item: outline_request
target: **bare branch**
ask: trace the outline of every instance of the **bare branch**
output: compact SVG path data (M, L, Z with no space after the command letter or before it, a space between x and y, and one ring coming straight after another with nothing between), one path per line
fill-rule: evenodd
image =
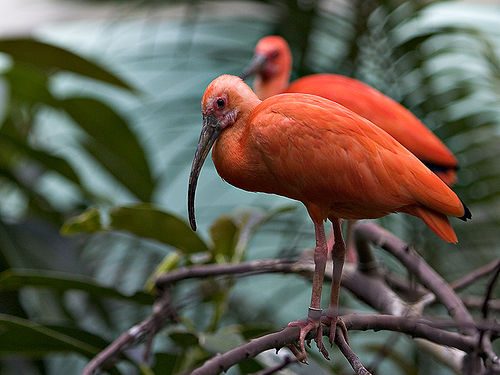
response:
M245 276L256 275L266 273L300 274L309 277L314 273L314 262L311 256L306 252L303 257L297 260L281 259L275 259L251 261L238 264L212 264L183 268L170 272L159 277L156 282L156 286L161 289L185 279L229 275ZM379 311L387 313L397 313L406 310L406 305L400 301L396 294L379 278L366 275L356 270L353 266L346 264L343 275L342 282L342 286L346 288L364 302ZM325 274L325 279L331 279L331 273L332 262L328 262Z
M495 368L500 371L500 358L496 354L492 346L491 337L491 332L490 332L481 329L478 341L478 350L485 353L487 360L486 365L491 368ZM496 264L494 273L487 285L486 291L483 303L481 309L482 316L485 321L487 320L489 312L489 302L491 298L494 287L500 275L500 261Z
M454 347L467 352L474 350L476 342L473 338L461 335L457 333L448 332L432 326L432 322L426 319L417 319L387 315L366 314L366 315L349 314L341 316L348 330L385 330L394 331L407 334L413 337L420 337L439 344ZM279 349L293 343L298 339L299 331L298 327L287 327L281 331L273 333L254 339L223 354L218 354L193 371L192 375L214 375L227 370L234 365L245 359L254 357L258 354L266 350L273 349ZM322 331L325 336L329 335L327 327Z
M498 261L495 267L495 271L487 286L486 292L483 304L481 309L482 315L485 320L488 318L489 306L489 301L491 300L492 292L500 274L500 261Z
M176 270L163 275L157 278L156 283L157 288L161 289L169 285L185 279L206 277L209 276L236 275L242 276L249 275L253 275L265 273L291 273L296 272L293 267L295 260L283 259L274 260L274 259L268 260L260 260L236 264L212 264L197 266L187 267Z
M432 269L416 252L411 250L408 245L391 233L373 223L358 223L355 228L355 235L381 247L397 258L411 273L415 275L422 285L434 293L447 309L451 316L460 324L470 327L474 325L474 321L471 315L461 300L443 278ZM471 335L477 334L474 330L466 329L466 332Z
M170 302L170 297L168 293L164 293L153 305L153 314L140 323L132 327L121 335L87 364L81 375L91 375L96 373L99 369L103 369L111 367L124 350L136 344L144 339L151 339L164 325L167 320L174 320L176 316ZM146 359L149 355L146 351L145 357Z
M259 373L255 373L252 375L270 375L276 373L281 370L290 365L291 364L296 363L299 361L295 358L290 357L292 356L285 356L285 357L282 362L274 366L270 367L258 372Z
M484 301L484 297L474 296L463 296L462 299L465 305L469 308L477 309L481 309ZM500 299L491 299L488 304L490 310L499 311L500 311Z
M373 251L367 242L358 237L354 236L355 248L358 254L358 269L362 272L371 275L375 275L380 272L378 263Z
M444 321L438 322L425 319L416 319L415 316L420 316L425 305L425 296L414 304L407 304L388 286L383 278L378 272L364 273L349 265L345 267L341 285L372 308L390 315L344 315L343 320L349 330L388 330L407 334L427 341L417 340L425 347L443 350L449 347L456 348L451 354L454 364L466 353L470 354L477 346L477 338L464 336L458 333L447 331L441 328L456 328L465 329L472 334L484 329L500 334L500 326L484 322L476 325L461 301L441 277L418 255L410 251L402 241L375 225L361 224L356 230L359 240L379 244L397 258L447 307L456 322ZM304 256L297 260L280 259L274 260L262 260L237 264L211 264L180 269L161 276L157 279L156 286L165 293L154 305L153 314L141 323L131 328L91 361L85 369L84 374L89 375L99 368L109 367L126 348L137 344L142 338L150 338L148 348L152 338L173 314L166 290L177 282L185 279L227 275L246 276L267 273L299 274L305 277L311 277L315 267L312 257L306 251ZM279 348L292 344L298 337L298 328L290 327L278 332L264 336L211 359L192 374L207 374L218 373L246 358L252 357L270 348ZM346 342L343 351L356 371L366 371L350 348ZM367 246L366 260L371 261L371 249ZM326 266L332 268L332 261ZM345 343L338 342L339 348ZM483 351L488 351L489 347L484 347ZM326 336L329 330L324 330ZM263 371L272 371L272 368Z
M343 330L337 327L337 332L335 338L335 342L344 356L348 361L351 365L357 375L371 375L371 373L364 367L359 358L352 350L348 344L344 336Z
M456 291L463 289L470 285L479 279L486 276L497 269L500 264L500 260L495 260L481 267L476 269L468 274L450 283L450 286Z

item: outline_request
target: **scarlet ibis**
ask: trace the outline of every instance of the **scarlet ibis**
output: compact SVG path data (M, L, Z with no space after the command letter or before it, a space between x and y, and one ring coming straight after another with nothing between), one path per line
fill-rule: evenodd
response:
M276 194L303 202L314 224L316 240L314 256L315 266L311 301L307 321L289 323L300 327L300 351L305 355L304 340L309 331L315 330L317 346L327 356L322 342L321 313L321 293L328 251L323 223L327 218L332 222L334 235L333 258L333 280L329 313L331 342L333 342L337 318L338 293L345 252L340 226L340 219L378 218L394 212L403 212L420 218L445 242L456 243L457 237L446 216L459 217L464 220L471 217L470 212L450 188L396 140L368 120L335 102L309 94L280 94L261 101L248 85L236 76L224 75L212 80L201 99L203 123L189 178L188 199L188 211L191 228L196 231L194 207L195 192L200 171L210 150L214 146L212 156L217 171L222 178L234 186L249 191Z
M332 100L346 107L369 120L387 132L414 154L449 185L456 183L457 160L449 149L413 114L397 102L371 87L355 79L340 75L332 74L314 74L303 77L289 84L289 79L292 66L292 58L289 46L283 38L278 36L268 36L261 39L256 46L254 58L243 74L242 78L255 74L254 88L258 97L262 100L274 95L286 92L306 93L321 96L327 99Z

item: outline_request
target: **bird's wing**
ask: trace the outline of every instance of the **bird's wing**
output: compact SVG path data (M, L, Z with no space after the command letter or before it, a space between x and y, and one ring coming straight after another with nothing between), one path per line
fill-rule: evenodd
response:
M421 204L446 215L461 216L463 212L462 204L456 195L412 154L385 132L357 114L338 104L315 96L303 94L283 94L265 100L253 111L249 123L249 133L253 146L262 154L262 158L282 190L276 192L299 199L317 200L323 204L343 204L340 200L359 202L369 208L389 212L406 205Z
M413 114L397 102L373 88L355 79L335 74L317 74L304 77L295 81L288 87L287 91L314 94L334 101L346 107L369 120L390 134L420 159L425 162L448 168L456 168L457 160L448 148Z

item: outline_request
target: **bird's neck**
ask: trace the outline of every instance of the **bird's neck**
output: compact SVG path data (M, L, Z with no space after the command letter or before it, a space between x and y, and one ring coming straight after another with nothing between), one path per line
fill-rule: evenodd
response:
M266 99L270 97L284 92L289 85L290 71L290 66L282 66L277 74L272 77L266 77L261 75L257 75L254 81L254 90L258 97L262 100Z
M254 173L255 162L249 152L246 144L248 140L248 128L250 124L252 112L261 101L256 96L254 100L247 101L244 108L238 113L238 119L234 124L223 131L218 138L213 148L212 157L215 166L220 176L229 183L240 188L253 191L253 187L248 185L248 181L252 181L252 177Z

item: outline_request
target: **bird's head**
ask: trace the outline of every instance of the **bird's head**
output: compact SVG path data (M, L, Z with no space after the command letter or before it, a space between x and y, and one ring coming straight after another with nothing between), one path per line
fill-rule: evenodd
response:
M253 75L257 75L262 81L267 81L279 76L286 74L288 79L289 71L290 73L292 59L290 49L288 44L281 36L267 36L259 40L259 41L255 48L254 57L241 75L241 79L245 79Z
M204 162L211 148L221 133L226 129L235 124L237 120L253 106L260 102L249 86L243 82L241 78L229 75L222 75L211 82L205 91L201 102L203 121L201 132L193 161L189 180L188 195L188 211L190 224L192 229L196 231L196 225L194 209L195 190L200 172Z

